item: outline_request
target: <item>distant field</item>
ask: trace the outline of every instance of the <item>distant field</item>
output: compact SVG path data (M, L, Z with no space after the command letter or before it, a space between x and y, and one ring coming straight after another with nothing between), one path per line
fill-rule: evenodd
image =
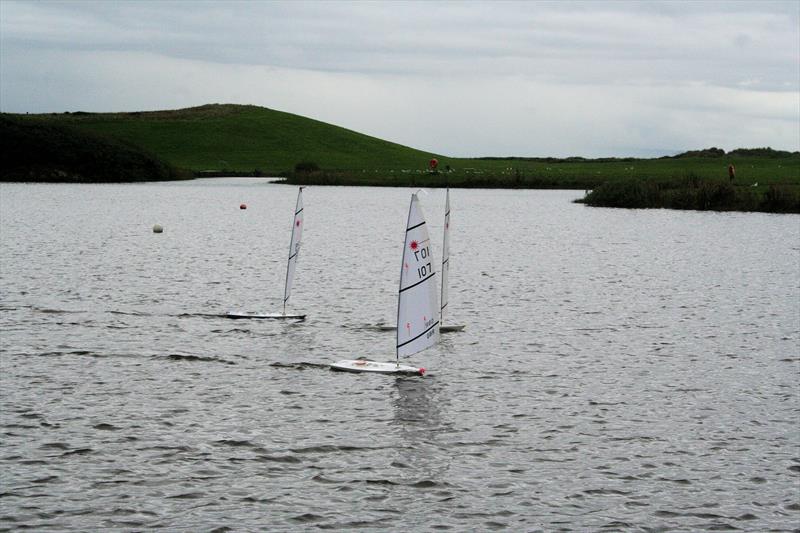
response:
M335 171L293 175L287 180L291 183L305 184L347 184L396 186L413 185L468 187L551 188L590 189L606 182L623 181L634 179L651 180L680 179L692 176L702 179L728 179L728 164L734 164L736 169L734 185L763 187L773 184L786 184L800 187L800 157L773 158L732 156L711 159L705 158L618 160L611 161L591 160L576 161L564 160L546 162L525 160L490 160L450 159L451 171L443 170L434 175L421 169L406 169L347 171Z
M590 188L605 182L632 178L653 179L682 178L689 174L705 179L726 178L728 164L736 165L736 183L740 185L783 183L800 186L800 156L779 158L730 155L719 157L689 157L677 159L613 159L603 160L532 158L454 158L418 150L296 115L254 106L214 105L179 110L132 113L69 113L19 116L29 120L70 124L83 130L106 135L140 146L175 166L195 172L216 171L288 176L292 182L379 185L398 185L415 184L487 187ZM292 175L296 165L305 162L317 164L321 172ZM427 162L434 157L439 161L439 175L427 173Z
M677 207L713 205L721 209L796 211L800 196L800 153L779 152L768 149L744 149L726 153L714 148L659 159L609 158L602 159L566 158L453 158L403 146L315 120L262 107L214 104L180 110L126 113L71 113L5 116L42 127L66 127L144 150L184 174L205 175L267 175L284 177L287 182L297 184L452 187L599 189L586 203L632 207ZM439 161L437 172L429 172L427 166L432 157ZM712 190L725 201L707 202L706 197ZM735 181L728 182L728 165L736 165ZM724 184L722 190L711 182Z

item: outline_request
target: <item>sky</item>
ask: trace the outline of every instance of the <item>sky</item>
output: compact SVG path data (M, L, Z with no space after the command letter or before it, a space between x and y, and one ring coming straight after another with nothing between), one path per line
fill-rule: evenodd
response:
M182 108L211 103L251 104L305 116L429 152L454 157L505 156L658 156L714 146L725 149L768 146L791 151L800 150L800 0L743 2L727 1L622 2L342 1L116 1L0 1L0 112L135 111Z

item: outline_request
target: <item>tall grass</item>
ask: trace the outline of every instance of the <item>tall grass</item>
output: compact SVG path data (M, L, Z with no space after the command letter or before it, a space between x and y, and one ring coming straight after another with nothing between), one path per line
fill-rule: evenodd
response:
M587 194L581 202L591 206L630 208L659 208L728 211L757 211L791 213L800 213L800 187L796 184L771 184L761 187L735 185L728 180L716 179L704 179L690 173L680 180L652 180L635 179L604 183Z

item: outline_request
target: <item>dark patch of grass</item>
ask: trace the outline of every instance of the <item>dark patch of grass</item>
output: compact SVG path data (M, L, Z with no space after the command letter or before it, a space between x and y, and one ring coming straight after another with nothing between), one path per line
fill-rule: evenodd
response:
M598 207L643 208L660 208L698 210L733 211L754 211L788 213L800 213L800 184L770 184L764 187L735 185L728 180L718 179L705 179L689 172L683 179L663 179L659 180L635 179L604 183L590 192L579 202Z
M787 185L774 185L769 185L767 189L761 197L760 206L762 211L789 213L800 213L800 188Z
M314 162L300 162L295 165L294 169L295 173L308 173L317 172L321 170L318 164Z
M182 179L191 176L182 174L173 167L141 149L119 140L81 131L67 125L31 120L24 120L4 114L0 118L0 131L3 141L0 147L0 181L88 182L121 182Z

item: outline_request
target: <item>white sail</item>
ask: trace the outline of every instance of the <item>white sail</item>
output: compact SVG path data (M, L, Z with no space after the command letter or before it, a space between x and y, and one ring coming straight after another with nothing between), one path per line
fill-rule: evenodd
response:
M303 187L299 187L298 193L293 221L287 269L283 304L285 313L286 303L290 296L299 252L301 245L301 239L303 227L303 212L302 191Z
M449 192L449 187L446 192L446 197L445 212L443 234L443 251L441 273L441 291L440 324L444 324L444 313L448 303L448 289L449 267L449 235L450 215Z
M438 341L439 310L429 234L416 194L412 194L408 217L401 269L397 319L397 354L398 364L400 356L409 356L430 347Z

